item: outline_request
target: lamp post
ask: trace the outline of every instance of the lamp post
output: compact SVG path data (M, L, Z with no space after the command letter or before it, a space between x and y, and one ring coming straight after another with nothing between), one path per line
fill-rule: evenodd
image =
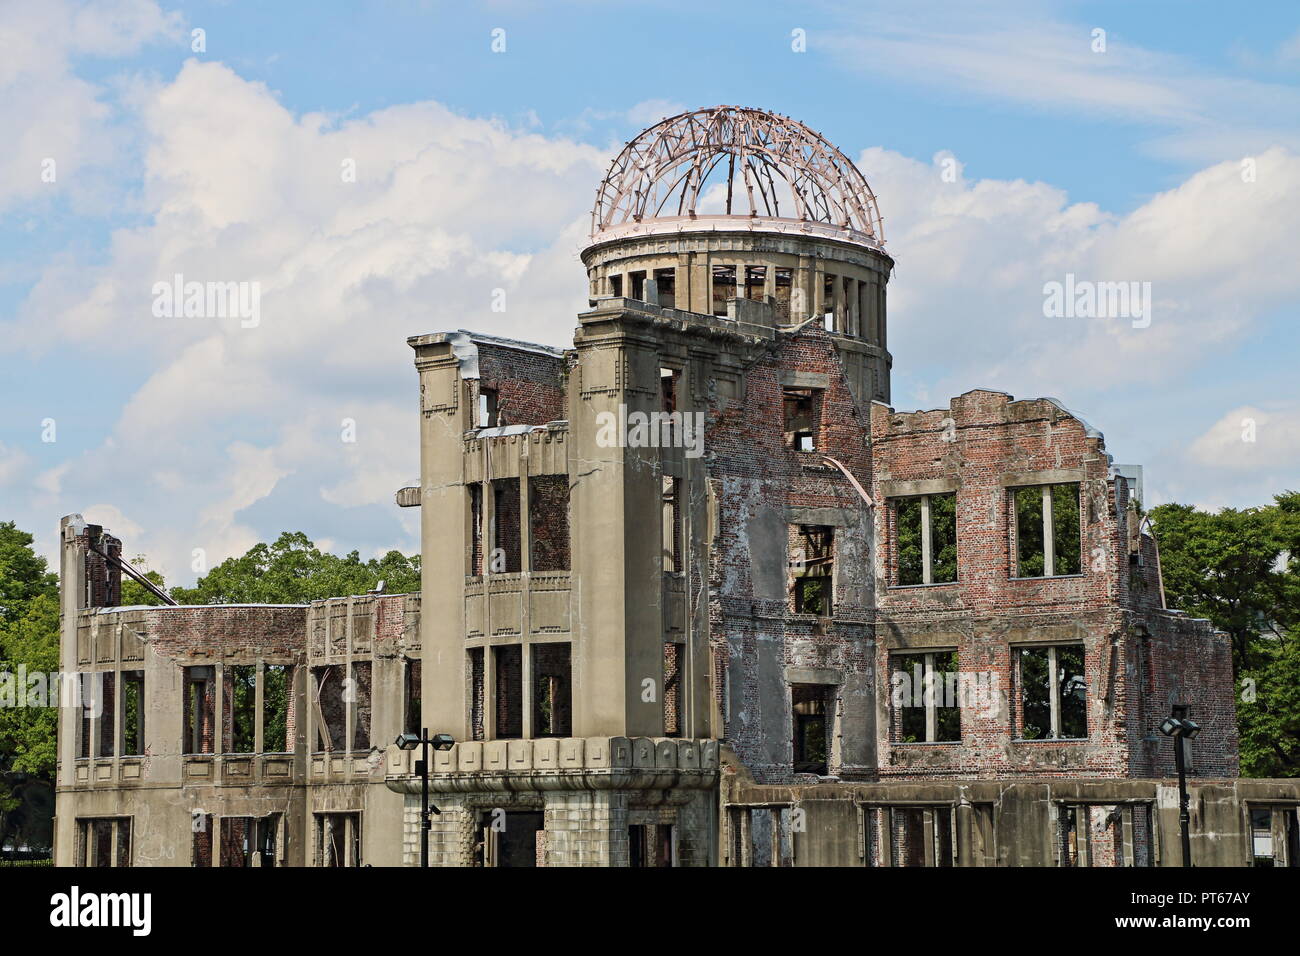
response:
M1182 866L1191 867L1190 821L1188 792L1186 787L1185 742L1193 739L1200 733L1200 725L1187 717L1187 706L1183 704L1174 704L1170 715L1160 726L1161 732L1173 739L1179 787L1179 818L1181 834L1182 856Z
M397 736L395 743L401 750L414 750L418 745L421 749L421 758L416 762L415 770L421 777L421 820L420 865L423 869L428 867L428 843L431 826L431 813L441 814L437 807L431 807L429 800L429 781L428 748L432 746L439 751L449 750L454 745L454 739L448 734L437 734L430 738L426 727L418 734L408 732Z

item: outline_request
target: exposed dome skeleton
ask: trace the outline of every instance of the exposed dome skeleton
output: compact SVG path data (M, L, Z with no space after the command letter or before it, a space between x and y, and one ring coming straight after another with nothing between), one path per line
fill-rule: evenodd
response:
M699 220L750 221L755 228L811 230L841 232L850 240L878 247L884 240L876 198L860 171L845 155L801 122L768 111L730 106L720 106L683 113L661 121L628 143L616 158L599 186L592 216L592 240L625 233L686 228Z

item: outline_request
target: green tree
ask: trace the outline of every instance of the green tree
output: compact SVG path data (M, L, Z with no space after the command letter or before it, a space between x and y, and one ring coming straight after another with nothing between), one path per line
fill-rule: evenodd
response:
M1234 672L1240 683L1237 704L1242 775L1250 776L1300 776L1300 493L1289 491L1276 497L1272 505L1247 509L1223 509L1211 514L1180 503L1157 506L1151 513L1159 542L1161 567L1169 606L1206 618L1232 638Z
M32 550L33 536L17 529L13 522L0 522L0 680L10 684L4 701L0 701L0 846L12 841L36 844L48 839L53 780L56 758L57 708L8 706L10 693L15 704L27 689L27 681L18 687L18 675L43 677L59 669L59 607L56 576L48 571L46 561Z
M1240 751L1242 775L1253 777L1300 777L1300 639L1293 635L1289 641L1272 643L1259 650L1260 663L1242 675L1246 689L1237 708L1241 740Z
M18 529L13 521L0 522L0 622L12 621L22 616L29 601L42 594L57 595L57 575L48 570L46 561L32 549L33 535Z
M120 606L156 606L164 604L162 599L128 575L122 574ZM158 588L166 590L163 576L155 570L148 570L148 559L143 555L138 555L128 563Z
M1260 662L1261 637L1284 642L1300 623L1300 493L1290 492L1278 496L1274 505L1240 510L1227 508L1212 514L1187 505L1165 504L1150 511L1159 542L1161 567L1168 605L1209 620L1232 638L1235 671L1239 673Z
M379 558L362 561L356 550L343 557L323 552L302 532L284 532L271 544L260 543L241 556L227 559L197 581L193 588L174 587L169 594L181 604L269 603L303 603L329 597L365 593L385 581L385 593L401 593L420 589L419 555L406 556L395 550Z

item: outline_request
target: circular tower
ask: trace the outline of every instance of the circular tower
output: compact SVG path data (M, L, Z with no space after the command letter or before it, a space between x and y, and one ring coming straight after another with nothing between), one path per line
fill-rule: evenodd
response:
M582 253L593 299L612 296L643 300L665 308L736 321L740 316L785 328L816 322L833 336L857 399L888 401L891 358L886 347L886 285L894 260L886 253L876 198L861 172L844 154L807 126L777 113L733 106L716 106L669 117L641 133L618 154L598 188L592 215L591 243ZM766 302L771 309L746 309L732 299Z

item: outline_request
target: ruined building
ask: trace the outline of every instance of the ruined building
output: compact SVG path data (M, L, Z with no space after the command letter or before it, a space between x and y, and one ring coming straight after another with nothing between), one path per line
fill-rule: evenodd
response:
M1298 863L1300 783L1239 779L1230 648L1225 634L1164 606L1156 544L1138 519L1138 468L1113 465L1100 433L1056 402L975 389L930 412L891 409L886 292L892 269L875 197L855 165L805 125L764 111L722 107L666 119L627 145L598 189L585 265L590 299L568 350L460 330L413 336L421 428L421 484L397 492L398 505L421 508L422 593L342 597L305 606L117 607L120 543L74 516L63 522L63 669L91 673L101 707L63 710L59 747L57 861L103 865L399 865L419 860L421 777L395 735L424 728L457 741L431 761L433 865L1180 865L1172 744L1157 728L1179 702L1204 729L1190 748L1193 854L1198 864Z

